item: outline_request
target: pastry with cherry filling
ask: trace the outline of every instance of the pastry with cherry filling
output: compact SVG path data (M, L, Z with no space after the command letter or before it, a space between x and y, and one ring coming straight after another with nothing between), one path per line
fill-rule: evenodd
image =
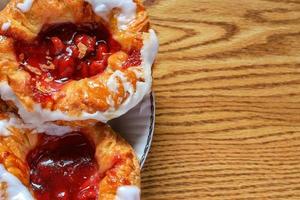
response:
M104 122L122 115L139 103L151 89L151 69L158 47L157 39L153 30L149 29L149 21L145 9L139 0L76 0L72 1L66 0L11 0L4 10L0 12L0 69L0 97L17 109L19 114L26 123L37 124L52 122L70 121L75 123L92 122L100 121Z
M135 154L129 144L126 143L124 139L114 133L111 128L106 125L100 124L92 127L79 129L73 131L62 136L57 136L54 131L51 135L39 133L22 123L21 119L10 113L0 113L0 120L1 127L0 134L0 199L7 200L13 199L24 200L135 200L139 200L140 171L138 162Z

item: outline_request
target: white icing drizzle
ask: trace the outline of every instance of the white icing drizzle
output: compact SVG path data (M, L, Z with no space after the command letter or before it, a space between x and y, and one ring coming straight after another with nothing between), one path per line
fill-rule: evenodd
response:
M11 200L34 200L33 196L31 194L27 188L20 182L18 178L17 178L6 170L2 164L0 164L0 182L4 182L7 183L7 187L8 186L6 191L8 195L8 199Z
M116 200L140 200L140 189L138 187L134 186L123 186L119 187L117 191Z
M143 71L144 81L136 83L136 92L133 91L133 87L121 71L117 71L111 76L115 76L119 77L123 84L124 88L129 94L127 98L116 110L112 107L104 112L96 111L98 112L92 113L82 112L81 116L71 116L59 110L53 111L47 109L43 109L40 104L36 104L32 107L34 111L27 111L19 100L16 96L12 89L5 81L0 84L0 95L3 100L9 100L13 101L18 108L18 112L26 124L36 125L34 127L39 127L46 122L61 120L69 121L80 120L94 119L105 123L109 120L120 116L124 114L139 103L148 92L150 91L152 82L151 67L153 63L158 50L158 40L154 31L150 29L149 34L144 34L144 45L141 51L141 58L142 62L141 67ZM115 78L111 78L112 82L114 82Z
M23 12L24 13L28 12L31 8L33 3L33 0L24 0L24 1L23 3L19 3L17 4L17 8Z
M6 120L0 120L0 136L9 136L10 134L9 130L8 129L9 125L7 124L11 123L9 121L5 119Z
M124 30L128 29L127 28L128 24L134 20L136 15L136 3L131 0L84 0L87 2L91 4L95 13L102 18L108 22L111 11L115 8L119 8L120 9L120 13L117 17L118 25L119 29Z
M10 128L12 127L22 129L29 129L33 131L35 133L45 133L49 135L53 135L60 136L73 131L76 129L66 126L61 126L48 122L43 124L39 124L38 126L31 124L26 124L20 119L13 114L11 113L7 119L0 120L0 136L9 136L11 135Z
M109 95L106 100L109 105L113 107L115 106L115 103L111 95Z
M11 26L11 20L8 20L8 21L2 24L1 30L3 31L7 31Z
M112 75L111 75L107 82L107 86L109 90L116 93L118 91L118 87L119 87L117 80L116 82L116 77L117 77L115 73Z
M111 91L116 93L118 90L118 85L117 78L118 78L122 81L124 88L124 90L129 92L129 94L132 94L134 91L134 89L131 83L129 82L128 82L127 78L121 71L117 70L110 76L110 77L107 82L107 85L108 87Z
M31 124L24 124L24 128L26 128L34 130L35 133L46 133L48 135L62 136L63 135L71 132L76 130L77 129L67 126L60 126L50 122L45 122L47 123L39 124L38 126Z
M12 115L8 118L10 119L4 119L0 120L0 136L7 136L11 135L9 128L12 127L19 127L21 123L20 120Z
M139 78L143 78L143 73L140 68L132 67L131 67L127 69L135 73L136 76L139 80Z
M66 126L59 126L49 122L50 121L56 121L54 120L45 120L46 115L47 117L47 112L44 112L39 104L36 104L35 107L37 107L35 110L41 109L38 111L41 113L29 112L23 107L21 103L18 99L9 85L5 82L1 82L0 85L0 90L1 98L4 100L9 100L13 101L18 108L18 112L23 120L24 120L24 123L19 120L15 120L12 116L10 120L14 120L14 123L7 123L5 127L13 126L17 128L21 128L36 129L37 132L44 133L51 135L56 135L60 136L74 130L70 127ZM8 134L4 131L3 135L4 134ZM52 111L48 111L49 114Z

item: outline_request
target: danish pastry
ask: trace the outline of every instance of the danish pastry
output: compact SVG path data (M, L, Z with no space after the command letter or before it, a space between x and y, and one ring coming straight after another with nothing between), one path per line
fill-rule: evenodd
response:
M131 147L121 138L114 133L107 125L99 124L93 127L84 128L69 133L63 136L53 136L42 134L36 134L31 128L25 128L21 120L12 114L0 114L0 120L1 126L0 135L0 199L7 200L15 199L18 200L51 200L55 199L78 200L134 200L139 199L140 174L138 161Z
M139 0L13 0L0 13L0 70L0 97L18 109L19 114L26 123L37 124L53 121L99 121L104 122L122 115L139 103L145 95L150 91L152 82L151 69L158 47L157 38L153 30L149 29L149 22L146 11Z

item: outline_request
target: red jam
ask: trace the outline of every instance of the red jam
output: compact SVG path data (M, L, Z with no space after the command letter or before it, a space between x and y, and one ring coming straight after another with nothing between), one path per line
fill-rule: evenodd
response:
M98 195L100 176L97 174L98 166L94 156L95 152L95 148L90 143L83 135L77 132L74 132L61 137L53 136L41 135L38 146L28 154L27 159L30 169L30 181L31 187L37 200L96 200Z
M29 43L21 41L17 41L14 46L16 55L21 67L31 74L31 83L32 95L35 100L40 103L46 103L52 100L52 96L55 92L59 91L62 86L70 80L79 80L84 78L91 77L104 72L107 67L108 61L108 57L113 53L121 50L121 46L117 41L113 40L109 31L99 24L84 24L78 25L70 23L63 23L44 27L40 34L33 42ZM125 69L134 66L139 66L141 62L140 50L133 50L128 52L128 59L124 63L122 67Z
M120 49L120 45L112 39L110 34L105 28L95 24L87 24L77 25L69 23L65 24L53 25L44 29L33 43L26 43L19 41L15 43L15 50L19 61L25 70L29 71L32 75L37 76L48 74L50 78L61 81L65 81L69 79L74 79L76 80L95 75L95 74L103 72L107 66L107 59L110 54Z
M135 50L131 51L127 60L127 62L126 60L122 67L124 68L128 68L134 66L140 66L142 61L141 62L141 57L140 50Z
M15 50L17 58L23 68L31 74L32 88L35 98L39 103L51 99L51 94L56 91L58 91L61 85L69 80L78 80L84 78L93 76L101 73L106 69L108 57L113 53L120 50L120 46L117 42L113 40L109 32L102 26L94 24L86 24L78 25L67 23L46 27L32 43L26 43L18 40L15 44Z

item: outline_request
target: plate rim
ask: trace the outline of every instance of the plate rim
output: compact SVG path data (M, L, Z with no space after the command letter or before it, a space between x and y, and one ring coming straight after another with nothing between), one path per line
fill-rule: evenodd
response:
M155 121L155 96L154 92L151 92L150 95L150 107L151 111L150 120L150 125L149 129L148 134L146 145L142 156L140 160L140 165L142 169L144 165L147 157L149 153L151 146L153 138L154 133Z

